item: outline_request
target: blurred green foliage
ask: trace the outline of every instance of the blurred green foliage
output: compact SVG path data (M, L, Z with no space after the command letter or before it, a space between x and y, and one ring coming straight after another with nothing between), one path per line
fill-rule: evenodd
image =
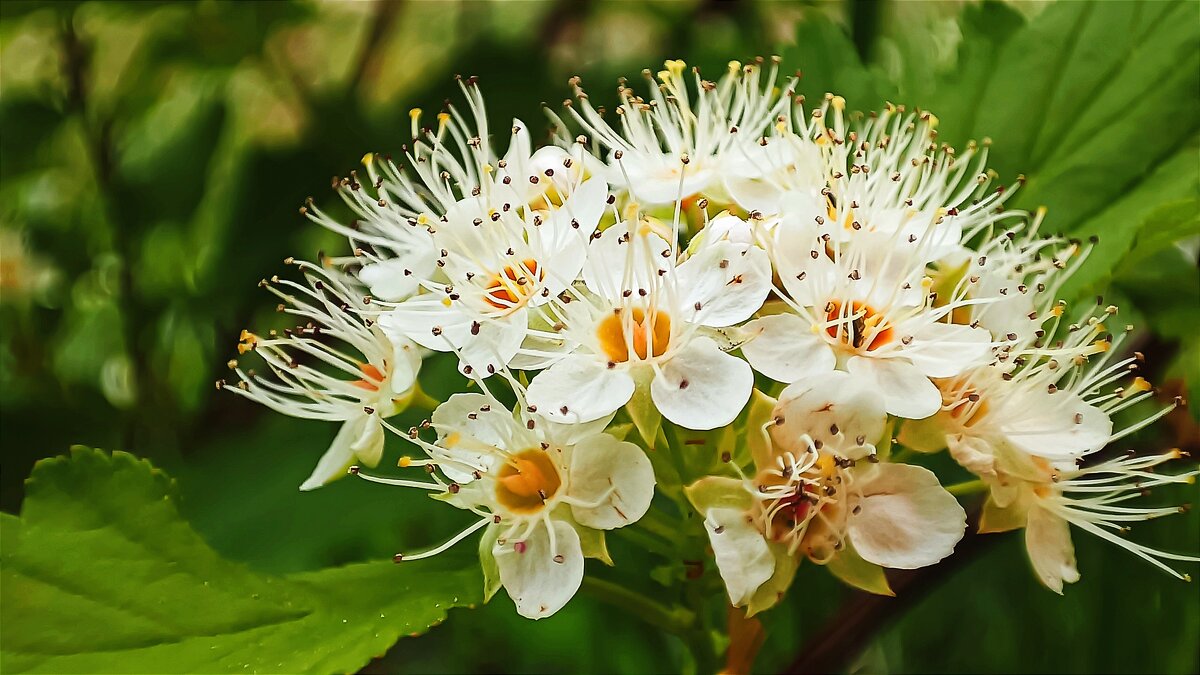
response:
M309 194L334 207L328 178L353 169L365 151L398 151L407 140L409 107L437 109L457 96L454 74L479 75L494 125L518 115L537 130L544 119L539 107L567 96L566 77L580 73L596 99L615 79L679 56L713 74L731 60L778 52L810 101L836 90L856 109L879 108L885 100L934 110L948 143L991 137L991 165L1007 185L1027 176L1013 203L1024 208L1049 207L1048 227L1101 240L1070 290L1081 298L1102 292L1135 324L1150 376L1167 394L1200 393L1200 285L1195 264L1200 232L1200 6L1193 2L1012 3L906 2L526 2L4 2L0 13L0 506L17 513L33 462L77 444L126 449L167 469L179 480L180 511L215 551L260 573L291 574L388 556L396 550L440 540L460 524L458 514L414 495L343 481L311 494L295 490L335 430L329 426L276 418L213 389L242 327L274 325L273 303L255 282L283 270L282 258L345 250L345 242L308 224L296 211ZM877 638L855 666L862 672L1200 671L1200 600L1195 591L1111 548L1077 535L1082 580L1059 598L1036 585L1017 537L1000 537ZM368 671L655 672L677 669L682 645L582 595L554 618L535 623L518 618L503 594L481 610L455 610L446 626L398 645ZM810 565L802 570L787 603L765 615L768 635L757 669L779 670L851 592ZM642 572L681 574L684 561L664 561L615 536L610 544L617 566L650 596L662 590ZM1137 539L1174 551L1200 550L1200 518L1195 512L1137 528ZM1195 406L1128 442L1141 448L1200 445ZM443 395L463 385L451 365L435 358L422 372L422 387ZM1164 503L1197 502L1196 488L1157 494ZM367 583L345 593L375 594Z

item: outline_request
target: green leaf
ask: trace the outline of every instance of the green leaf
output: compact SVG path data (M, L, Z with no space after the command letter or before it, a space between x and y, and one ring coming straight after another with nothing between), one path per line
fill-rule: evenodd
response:
M1121 261L1115 275L1120 276L1133 272L1153 256L1183 239L1200 234L1200 199L1192 198L1163 204L1151 212L1136 235L1132 250Z
M75 448L69 456L43 460L33 470L20 517L0 516L3 545L0 669L10 672L352 672L386 651L400 636L418 634L444 620L448 608L479 603L482 585L474 556L408 563L374 562L283 577L264 575L218 557L178 514L172 480L133 455Z

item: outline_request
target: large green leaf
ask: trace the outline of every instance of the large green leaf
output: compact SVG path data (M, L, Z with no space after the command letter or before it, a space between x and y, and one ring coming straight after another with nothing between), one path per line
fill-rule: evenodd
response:
M360 564L285 577L262 575L219 557L178 514L171 479L132 455L75 448L70 455L40 462L29 479L21 516L0 515L3 548L0 652L4 672L352 672L387 650L401 636L421 633L445 619L447 609L479 603L482 585L477 563L469 553L397 566L390 561Z

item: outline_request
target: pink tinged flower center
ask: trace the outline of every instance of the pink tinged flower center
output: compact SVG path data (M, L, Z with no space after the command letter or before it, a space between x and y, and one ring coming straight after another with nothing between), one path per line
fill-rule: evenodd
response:
M612 362L621 363L629 361L631 357L629 349L631 344L638 359L643 360L664 354L669 346L671 334L671 319L666 313L655 311L648 313L639 308L614 311L603 319L597 326L596 333L602 351Z
M502 270L491 277L485 287L485 302L498 309L510 309L524 302L537 288L544 277L544 271L540 269L535 260L527 259L515 266L505 266Z
M801 527L807 519L815 518L815 514L826 506L827 502L818 497L822 494L836 494L841 486L836 477L839 473L836 461L831 455L822 454L813 467L805 476L808 482L798 482L793 493L774 501L770 507L769 535L773 541L780 542L790 541L799 536L809 539L811 526ZM764 474L760 480L763 485L777 485L786 480L774 474Z
M826 331L829 336L856 350L873 351L891 342L894 337L892 328L884 319L883 315L864 303L857 301L852 301L847 309L840 300L831 300L825 306L827 326Z
M551 458L545 451L538 449L531 449L515 455L500 469L496 487L496 496L499 503L507 509L515 513L526 514L536 513L544 507L546 501L554 497L561 486L561 478L558 470Z

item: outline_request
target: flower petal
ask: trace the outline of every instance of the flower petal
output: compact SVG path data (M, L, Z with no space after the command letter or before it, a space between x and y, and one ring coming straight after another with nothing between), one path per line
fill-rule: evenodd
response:
M775 560L765 538L749 521L744 510L730 508L712 508L705 512L705 525L720 574L725 583L731 603L736 606L744 606L750 602L758 588L771 579L775 569Z
M350 445L350 449L361 462L370 467L377 466L381 459L385 440L384 431L377 414L373 413L366 417L360 432Z
M792 383L781 392L775 411L777 423L769 428L772 439L784 450L801 453L809 450L809 440L845 455L847 450L878 442L883 435L887 417L883 409L883 399L877 392L863 385L862 380L841 371L833 371L824 375Z
M984 329L962 325L939 323L928 323L913 332L911 343L900 352L928 377L951 377L959 374L969 367L978 363L987 356L991 342L991 335Z
M827 373L834 370L836 359L834 352L821 337L813 334L809 323L797 315L788 313L767 316L748 322L743 329L748 338L741 346L743 355L755 370L777 381L788 383L795 382L804 378Z
M634 379L624 368L611 368L585 354L575 354L564 358L536 375L530 384L527 393L527 401L538 409L539 414L557 422L588 422L613 413L629 400L634 390Z
M573 527L562 521L552 520L547 524L537 524L525 540L498 540L493 550L501 581L521 616L533 619L546 618L561 609L573 596L581 584L584 571L584 561L579 536Z
M1040 507L1029 508L1025 534L1026 546L1031 562L1040 581L1050 589L1061 595L1064 583L1073 583L1079 580L1080 575L1077 569L1074 549L1067 521Z
M847 370L857 378L863 378L863 383L881 393L884 399L885 409L889 414L911 419L922 419L934 414L940 409L942 401L940 392L924 373L910 363L901 359L889 359L854 356L847 363Z
M651 398L666 419L689 429L706 430L723 426L733 421L749 399L753 386L753 374L747 362L721 351L713 340L697 336L661 366L661 371L651 383Z
M966 515L956 499L941 486L933 473L921 467L899 464L878 464L865 476L861 485L862 497L857 504L862 510L849 516L848 533L855 548L863 559L886 567L902 569L914 569L933 564L950 555L965 531Z
M760 248L720 241L707 246L677 267L674 282L682 297L679 304L690 322L712 327L730 326L750 318L762 305L771 289L771 266L766 252Z
M438 433L440 454L445 456L434 459L449 460L439 466L448 477L461 485L474 481L473 471L486 471L494 464L495 456L492 447L508 448L512 446L511 440L516 422L510 413L495 402L491 397L476 393L453 394L448 400L438 406L431 415L431 421Z
M300 486L301 491L310 491L327 484L345 475L347 471L355 462L354 452L351 448L352 443L362 435L364 425L369 416L363 415L349 419L343 423L333 441L318 462L312 473Z
M1059 391L1051 394L1044 390L1022 392L1019 409L1006 410L1003 430L1008 441L1018 449L1029 454L1053 460L1068 460L1101 448L1108 443L1113 427L1112 421L1106 413L1083 400L1078 394L1068 391Z
M477 328L468 322L465 336L457 333L450 338L456 341L459 350L460 370L465 373L470 372L485 378L507 365L518 352L528 330L528 310L522 307L502 317L492 320L480 321Z
M575 445L572 452L567 495L583 503L599 503L594 506L572 504L571 509L576 521L586 527L606 530L621 527L637 521L647 512L654 492L655 478L651 464L643 451L634 444L618 440L611 435L600 433Z
M358 279L369 287L373 297L389 301L397 301L409 297L417 290L420 279L428 278L434 270L436 258L424 250L420 256L409 256L398 258L385 259L375 263L364 265L358 274Z
M642 289L649 291L659 285L659 270L665 270L670 267L662 253L671 249L666 240L653 232L640 230L632 232L626 224L619 223L603 230L589 246L587 263L583 267L582 277L588 289L600 296L614 302L621 302L625 290L635 293Z

